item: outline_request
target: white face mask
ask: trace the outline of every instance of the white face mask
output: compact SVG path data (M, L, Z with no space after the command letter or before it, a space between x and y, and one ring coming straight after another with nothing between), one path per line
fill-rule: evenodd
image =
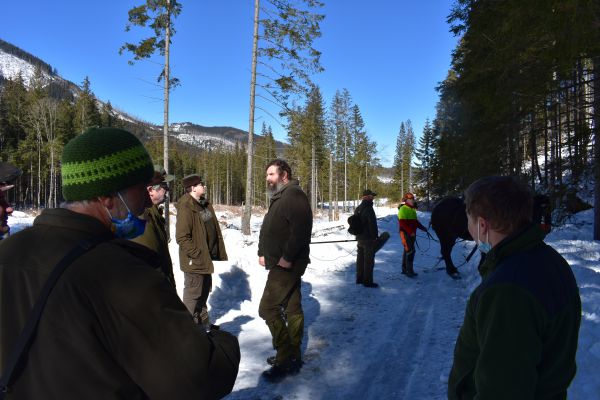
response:
M486 241L484 242L480 240L480 226L478 222L477 224L477 240L478 248L483 254L487 253L491 250L492 246L490 242L489 241L489 228L486 237Z

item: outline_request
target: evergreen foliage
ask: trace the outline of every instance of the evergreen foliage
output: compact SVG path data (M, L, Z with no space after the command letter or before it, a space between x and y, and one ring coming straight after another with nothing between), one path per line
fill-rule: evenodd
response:
M258 49L259 65L257 85L263 89L266 98L279 104L285 114L288 110L290 95L306 95L310 92L313 85L310 75L324 71L320 61L321 52L313 48L313 42L321 36L320 24L326 16L316 11L325 4L315 0L266 0L261 10L266 17L260 20L260 45Z
M483 176L497 174L520 176L537 191L550 194L554 207L564 207L567 194L577 190L582 177L598 161L593 154L600 102L600 96L596 96L598 83L597 62L600 52L600 3L595 0L573 0L524 2L515 0L497 1L457 0L448 19L452 31L462 37L453 54L452 66L446 79L439 85L440 98L433 126L436 138L434 145L437 164L433 166L432 185L435 196L460 193L473 181Z

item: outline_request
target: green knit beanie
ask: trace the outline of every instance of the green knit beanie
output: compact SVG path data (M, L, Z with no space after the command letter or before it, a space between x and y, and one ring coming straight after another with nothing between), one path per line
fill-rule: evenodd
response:
M62 156L61 167L63 195L65 199L69 201L90 200L100 196L108 195L140 183L147 183L153 175L153 164L147 151L140 141L132 134L124 130L113 128L91 128L77 136L65 145Z

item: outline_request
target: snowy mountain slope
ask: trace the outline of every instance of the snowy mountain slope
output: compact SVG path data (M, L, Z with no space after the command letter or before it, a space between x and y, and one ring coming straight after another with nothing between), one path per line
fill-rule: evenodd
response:
M31 64L14 55L5 52L0 49L0 76L5 78L15 80L20 74L22 77L25 85L28 87L35 72L35 67ZM45 80L50 80L55 78L45 72L42 72Z
M63 89L61 93L71 98L77 98L81 89L75 84L59 76L52 67L30 54L0 39L0 90L4 79L16 79L20 74L26 87L29 87L35 74L36 68L33 61L44 65L41 69L44 86L52 84L59 86ZM240 129L225 126L221 127L207 127L187 122L180 123L176 122L170 125L170 135L183 142L196 147L212 149L222 146L232 148L239 142L247 140L248 133ZM139 126L144 130L153 134L162 134L162 126L153 125L138 119L117 107L113 107L112 113L114 117L133 125ZM276 140L277 152L282 153L285 144ZM105 105L104 101L96 99L99 110ZM256 135L259 141L262 135Z

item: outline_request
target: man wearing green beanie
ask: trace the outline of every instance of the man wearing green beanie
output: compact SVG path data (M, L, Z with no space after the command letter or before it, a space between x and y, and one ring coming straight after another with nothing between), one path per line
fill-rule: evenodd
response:
M149 203L146 186L153 173L153 166L147 151L137 138L127 131L113 128L92 128L67 143L63 151L61 168L63 194L66 200L59 209L46 209L36 218L32 227L19 232L5 240L0 247L0 352L1 392L9 393L10 399L67 398L106 399L135 398L177 399L192 398L221 398L231 391L236 378L240 357L238 339L225 332L198 329L170 283L156 268L157 253L129 240L144 231L144 222L137 217Z

